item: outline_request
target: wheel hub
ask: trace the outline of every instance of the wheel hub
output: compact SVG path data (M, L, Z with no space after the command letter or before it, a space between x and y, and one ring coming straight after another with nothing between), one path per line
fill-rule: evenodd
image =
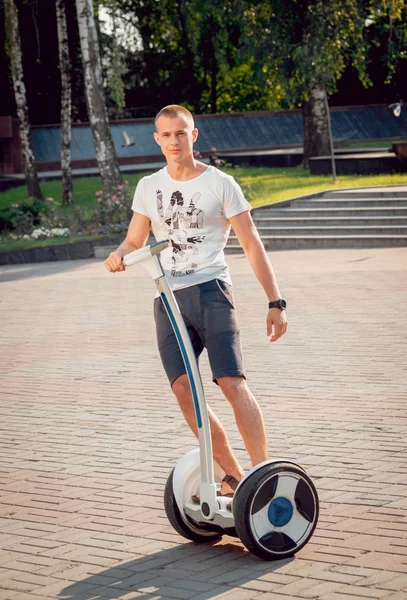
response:
M287 498L283 497L278 497L273 499L269 506L268 511L268 518L271 524L275 527L282 527L286 525L291 519L293 514L293 506L291 502Z

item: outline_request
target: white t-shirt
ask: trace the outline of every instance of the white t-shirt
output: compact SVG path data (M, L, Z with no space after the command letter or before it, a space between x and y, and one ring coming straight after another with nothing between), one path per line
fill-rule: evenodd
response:
M153 233L157 241L167 239L171 240L171 245L161 253L161 262L171 287L175 290L206 282L216 278L232 283L224 255L224 250L230 231L230 224L228 219L252 208L244 197L240 187L233 178L210 165L200 176L188 181L179 181L171 178L166 167L151 175L141 179L137 185L132 206L133 211L146 216L150 219Z

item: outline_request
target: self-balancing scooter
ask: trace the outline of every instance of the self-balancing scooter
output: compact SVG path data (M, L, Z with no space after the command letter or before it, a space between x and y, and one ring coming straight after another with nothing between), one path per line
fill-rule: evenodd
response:
M238 537L249 551L266 560L282 559L297 553L309 540L317 524L319 509L318 495L315 486L302 467L290 460L276 459L266 461L252 468L239 483L232 500L223 496L216 496L225 473L213 460L209 422L202 384L195 356L186 327L161 265L159 254L171 243L167 240L150 245L127 255L122 259L126 267L141 262L153 278L175 333L181 351L191 388L198 430L199 449L191 450L179 460L169 477L164 492L165 511L173 528L185 538L198 542L213 540L227 534ZM195 503L191 498L199 492L200 504Z

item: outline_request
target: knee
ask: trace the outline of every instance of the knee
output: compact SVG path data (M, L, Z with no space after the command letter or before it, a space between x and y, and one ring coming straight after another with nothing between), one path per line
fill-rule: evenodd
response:
M182 408L187 408L192 405L192 398L188 376L185 374L179 377L173 382L172 386L172 390L176 397L179 403Z
M244 377L238 376L232 377L222 377L217 379L217 383L228 400L232 402L236 398L240 397L241 393L246 391L247 387L246 381Z

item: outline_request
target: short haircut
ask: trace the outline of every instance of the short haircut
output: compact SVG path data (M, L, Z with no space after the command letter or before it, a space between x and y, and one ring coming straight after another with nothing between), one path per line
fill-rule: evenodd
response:
M189 110L180 105L168 105L161 109L158 113L155 118L155 125L159 118L163 116L170 118L183 118L187 122L191 123L193 128L195 127L193 116Z

